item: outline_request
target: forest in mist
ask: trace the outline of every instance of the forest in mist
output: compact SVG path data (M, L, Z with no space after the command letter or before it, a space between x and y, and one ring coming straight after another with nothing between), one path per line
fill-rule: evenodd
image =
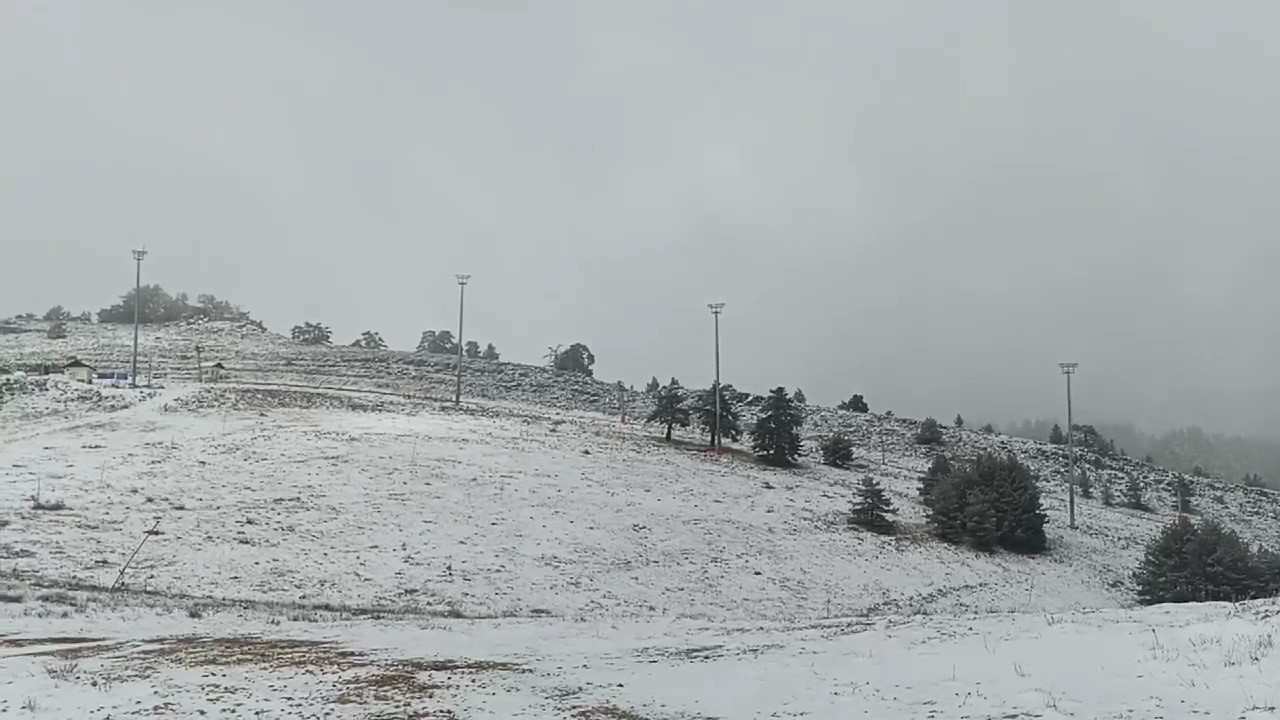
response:
M1139 459L1148 458L1157 465L1192 474L1198 467L1205 475L1232 480L1243 480L1250 475L1260 475L1262 482L1271 487L1280 487L1280 442L1208 432L1196 425L1155 434L1144 432L1132 423L1100 422L1092 426L1101 437L1114 444L1117 451ZM1009 423L998 429L1008 435L1048 442L1055 425L1059 425L1065 433L1065 423L1052 419L1025 419Z

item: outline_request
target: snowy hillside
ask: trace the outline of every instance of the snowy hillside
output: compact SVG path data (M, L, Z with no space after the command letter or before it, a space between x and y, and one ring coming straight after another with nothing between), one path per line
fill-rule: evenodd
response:
M355 388L441 399L454 397L455 357L396 351L373 351L343 346L306 346L242 322L193 322L141 327L139 342L139 375L145 378L149 369L158 382L197 379L196 345L201 347L201 362L223 362L234 379L240 382L291 383L312 387ZM543 405L618 413L620 405L617 387L573 374L557 373L542 367L467 359L463 379L463 392L467 397L532 402ZM132 356L132 326L73 322L67 324L68 337L54 340L44 336L49 323L38 321L8 321L8 326L25 332L0 333L0 371L41 363L59 364L74 356L100 369L129 368ZM629 394L631 405L640 401L639 395Z
M213 667L236 669L217 680L223 700L283 717L333 705L343 717L524 717L658 719L703 717L1082 717L1262 717L1275 703L1272 604L1133 610L1130 576L1145 543L1171 515L1173 474L1127 460L1081 456L1096 478L1141 477L1156 512L1144 513L1078 499L1079 529L1066 528L1065 449L965 430L944 431L949 453L1016 453L1041 474L1051 552L1039 558L980 553L939 543L926 533L916 483L934 451L914 444L915 420L810 408L809 438L840 430L854 438L858 455L853 471L827 469L808 456L797 470L769 470L736 448L716 457L691 433L667 444L650 428L620 421L610 384L507 363L469 363L464 407L439 402L450 387L452 359L336 348L306 348L251 328L212 324L150 329L144 339L165 382L144 391L91 388L56 377L9 379L0 386L0 677L0 712L17 711L27 698L59 717L103 717L125 710L188 716L220 705L197 688ZM125 364L129 335L121 329L86 324L57 342L37 333L0 335L0 363L15 367L74 355L102 365ZM1280 536L1277 493L1193 478L1197 507L1262 543ZM850 529L844 522L855 482L866 473L885 484L905 531L891 539ZM235 373L227 385L197 385L181 372L196 341ZM1178 676L1179 657L1204 664L1208 675ZM36 511L31 498L66 507ZM146 537L127 574L120 568Z

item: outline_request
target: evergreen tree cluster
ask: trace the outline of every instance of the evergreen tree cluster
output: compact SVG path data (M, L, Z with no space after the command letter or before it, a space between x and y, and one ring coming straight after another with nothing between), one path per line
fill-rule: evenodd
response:
M671 441L673 429L677 427L685 428L695 426L707 437L709 447L716 446L716 394L714 386L691 393L674 377L664 386L654 387L657 378L653 378L646 387L646 393L653 398L654 406L645 422L664 426L666 439ZM724 440L733 441L741 439L743 432L739 409L744 401L745 394L737 391L730 384L721 384L720 389L720 431Z
M865 400L863 395L859 394L854 394L847 400L840 402L837 406L837 410L865 413L869 412L869 407Z
M379 333L371 330L367 330L362 333L360 337L351 344L352 347L360 348L368 350L385 350L387 345Z
M742 423L739 409L742 403L741 396L730 384L722 384L720 386L720 429L721 439L735 442L741 439L743 432ZM696 392L691 400L691 411L698 428L707 436L710 447L716 447L716 391L714 385Z
M820 443L820 450L823 464L840 469L847 469L853 460L854 443L849 436L843 433L835 433L822 439Z
M290 336L293 341L306 345L328 345L331 341L332 333L328 327L318 323L305 322L301 325L294 326L291 330Z
M967 543L978 550L991 550L997 547L1020 553L1040 553L1048 548L1044 528L1047 518L1041 507L1038 487L1030 470L1014 457L985 453L973 459L952 464L946 460L936 460L921 482L920 492L928 511L929 525L939 538L950 543Z
M921 424L916 434L916 442L921 445L939 445L943 443L943 433L940 424L933 417L927 417Z
M1189 602L1236 601L1280 595L1280 555L1265 548L1250 549L1234 531L1215 521L1196 524L1184 515L1179 515L1150 542L1134 575L1138 598L1144 604Z
M558 371L583 374L589 377L593 376L593 366L596 360L589 347L577 341L566 348L559 345L548 348L548 352L545 357L549 366Z
M1122 490L1122 497L1123 503L1126 508L1147 512L1151 510L1145 498L1145 490L1140 480L1135 476L1129 475L1126 480L1125 486Z
M42 319L49 322L66 322L71 320L72 316L70 312L64 309L63 305L55 305L44 314Z
M415 351L421 353L457 355L459 350L457 341L450 330L427 330L422 333ZM467 340L463 345L462 349L465 357L472 359L497 360L501 357L493 343L488 343L484 350L481 350L478 342L474 340Z
M134 323L135 302L138 306L138 321L143 324L164 323L196 318L248 322L262 328L261 323L252 319L249 312L225 300L221 300L210 294L199 294L195 303L190 302L188 294L182 293L171 296L160 285L143 285L141 289L141 302L136 301L137 289L131 289L122 296L120 302L98 311L98 321L104 323ZM60 308L51 308L50 313Z
M1048 440L1049 443L1055 445L1063 445L1067 444L1067 438L1061 427L1056 422L1052 427L1049 433Z

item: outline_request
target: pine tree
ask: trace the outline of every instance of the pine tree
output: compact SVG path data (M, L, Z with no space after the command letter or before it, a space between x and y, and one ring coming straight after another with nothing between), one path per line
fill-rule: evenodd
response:
M807 404L807 399L805 395L801 389L797 388L797 390L793 393L792 398L795 403L799 405L803 406Z
M1154 464L1155 462L1153 457L1150 453L1144 456L1144 462L1147 464Z
M383 350L388 347L381 337L379 333L371 330L365 330L357 340L352 343L352 346L368 350Z
M1062 445L1066 444L1066 438L1060 426L1055 423L1051 428L1048 440L1049 443L1055 445Z
M1175 481L1174 486L1174 497L1175 511L1182 513L1192 513L1192 501L1193 491L1190 483L1185 476L1179 475Z
M481 358L482 354L481 350L477 341L473 340L467 340L464 346L464 356L470 359L477 359Z
M980 429L981 432L988 434L997 434L997 431L994 425L989 423L983 425Z
M646 423L657 423L665 426L665 439L669 442L672 438L673 428L677 426L684 428L689 427L691 422L690 411L687 405L687 394L682 386L673 378L670 384L659 390L655 398L655 405L647 419Z
M865 413L869 412L869 408L862 394L854 394L847 400L843 401L836 406L838 410L848 411L861 413Z
M497 361L500 359L500 354L493 343L488 343L481 355L482 360Z
M650 396L656 395L660 390L662 386L656 376L652 376L645 388L645 393Z
M1042 508L1039 490L1032 472L1013 455L994 459L998 481L989 484L995 488L992 495L997 503L998 545L1011 552L1032 554L1043 552L1049 546L1044 528L1048 518Z
M963 480L954 476L948 476L938 481L930 493L928 507L928 523L937 537L945 542L956 544L965 540L965 513L967 505L966 489Z
M1038 487L1029 469L1012 456L1000 457L990 454L983 454L954 468L949 476L937 481L927 490L922 482L922 494L926 494L930 525L939 538L955 544L967 540L976 548L988 549L998 546L1017 553L1037 553L1047 549L1047 538L1043 528L1048 520L1041 507Z
M331 332L329 328L318 323L307 322L302 325L294 326L291 330L291 339L305 345L326 345L330 344L331 338Z
M803 414L801 408L782 386L773 389L761 407L759 415L751 431L753 450L758 457L769 464L777 466L792 466L800 454L801 444L799 431L803 424Z
M954 427L959 428L964 428L964 419L958 412L953 423Z
M50 325L46 332L46 337L49 339L65 339L68 335L66 324L64 321L56 321Z
M952 470L951 464L945 454L939 453L934 456L925 475L920 478L919 485L919 496L926 507L930 506L933 493L938 483L951 476Z
M457 355L458 348L451 331L447 330L436 331L428 330L422 333L416 351L435 354Z
M822 457L822 462L827 465L841 469L846 469L852 461L854 445L852 440L845 433L836 433L823 439L820 446Z
M1100 499L1103 505L1109 507L1113 506L1115 502L1111 479L1105 478L1101 481Z
M1213 521L1197 525L1184 515L1178 515L1148 546L1134 576L1138 597L1141 603L1236 601L1274 594L1279 587L1275 581L1280 577L1280 563L1273 552L1263 549L1251 551L1233 530Z
M1166 526L1158 537L1149 544L1134 576L1139 601L1145 604L1168 602L1189 602L1197 599L1188 556L1188 547L1196 532L1194 525L1184 516L1180 516Z
M737 399L738 395L730 384L721 384L720 389L720 427L722 439L735 442L742 437L742 428ZM709 447L715 447L717 443L715 435L716 421L715 387L697 391L692 401L692 411L697 425L709 438Z
M994 506L992 493L979 491L969 493L963 512L965 536L973 548L982 551L990 551L996 547L999 539L998 517Z
M1150 509L1145 500L1145 493L1141 482L1135 475L1128 476L1122 492L1122 497L1125 507L1136 510L1149 511Z
M1088 499L1093 497L1093 485L1092 480L1086 468L1080 467L1077 472L1077 487L1082 498Z
M895 524L887 517L897 512L888 499L882 486L875 479L865 475L861 480L857 492L857 497L852 506L848 524L880 534L888 535L896 532Z
M593 366L596 360L589 347L582 343L575 342L568 347L556 353L552 363L553 368L559 371L564 371L582 374L589 377L593 376Z
M941 427L934 418L928 416L921 424L915 438L917 443L921 445L935 445L943 443L943 435Z
M1206 473L1203 468L1199 465L1194 465L1192 472L1193 477L1202 478L1206 477Z

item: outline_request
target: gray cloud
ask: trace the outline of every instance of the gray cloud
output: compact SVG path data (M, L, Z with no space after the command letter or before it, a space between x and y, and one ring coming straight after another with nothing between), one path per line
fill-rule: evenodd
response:
M517 8L503 3L130 3L16 3L0 6L0 237L0 309L100 308L130 282L129 247L147 244L146 276L172 290L209 291L247 305L277 330L309 318L328 322L344 340L372 326L399 347L412 347L420 330L455 322L454 272L472 272L467 327L514 359L534 361L548 344L585 340L597 352L601 376L642 383L651 373L700 385L711 377L709 300L724 300L724 377L742 386L800 385L813 400L830 402L856 391L903 414L1000 418L1057 413L1062 404L1058 360L1078 359L1081 417L1134 420L1156 429L1189 422L1245 433L1280 420L1271 369L1280 355L1270 274L1277 262L1280 100L1274 77L1280 66L1280 10L1261 0L1214 6L1187 2L1035 4L1003 2L607 3L564 1Z

